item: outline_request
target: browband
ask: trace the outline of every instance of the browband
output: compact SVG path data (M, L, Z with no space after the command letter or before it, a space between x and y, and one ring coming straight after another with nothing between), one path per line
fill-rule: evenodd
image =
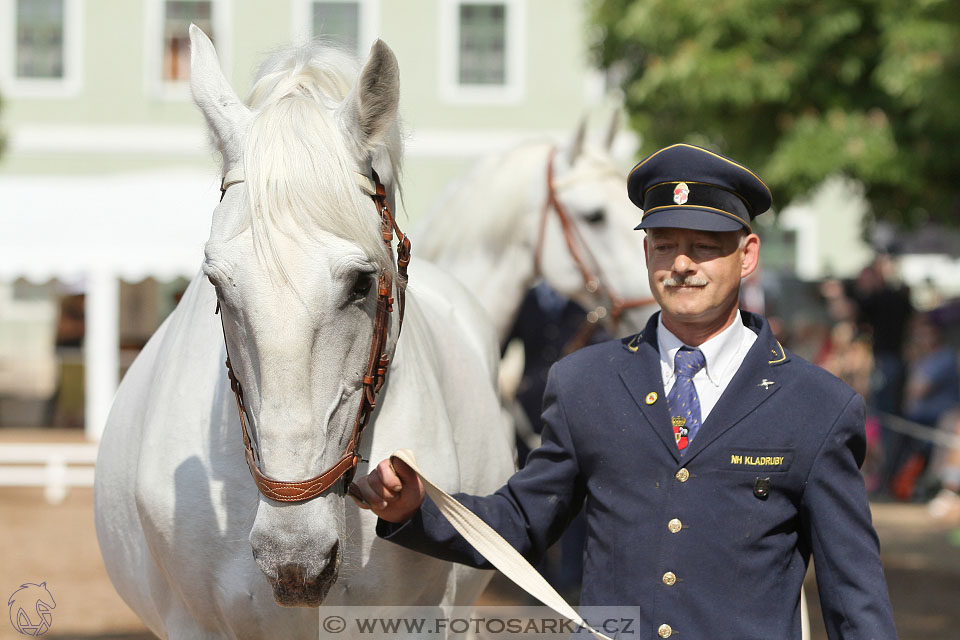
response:
M221 185L221 193L225 192L227 188L235 184L241 183L245 181L245 176L243 168L237 167L226 172L222 178ZM372 180L366 175L359 172L354 172L354 177L357 184L366 195L373 197L377 195L377 191Z

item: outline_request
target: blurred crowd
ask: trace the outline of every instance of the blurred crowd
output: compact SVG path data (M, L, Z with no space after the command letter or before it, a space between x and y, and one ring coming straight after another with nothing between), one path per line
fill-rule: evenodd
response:
M915 309L909 289L897 280L894 260L882 254L850 281L827 279L818 285L824 313L815 319L803 314L790 318L777 318L776 325L786 347L843 379L867 400L867 454L863 471L868 490L877 497L908 501L928 501L933 517L960 521L960 375L958 371L957 328L960 324L960 301L935 303L922 310Z

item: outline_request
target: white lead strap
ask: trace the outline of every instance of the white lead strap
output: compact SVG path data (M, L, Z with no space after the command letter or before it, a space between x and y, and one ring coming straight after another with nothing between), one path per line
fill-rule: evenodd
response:
M419 475L429 495L442 514L461 535L494 566L515 583L544 604L593 634L598 640L613 640L607 636L588 625L580 616L525 558L493 529L468 509L425 477L417 466L413 452L407 449L398 449L391 455L406 463Z

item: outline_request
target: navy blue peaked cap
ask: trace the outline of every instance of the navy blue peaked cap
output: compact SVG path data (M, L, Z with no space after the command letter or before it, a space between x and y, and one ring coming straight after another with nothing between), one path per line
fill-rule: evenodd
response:
M721 155L693 145L676 144L655 152L638 163L628 177L628 193L632 202L644 211L642 221L635 229L663 228L684 228L708 231L736 231L743 228L750 230L753 218L769 209L772 203L771 191L756 174L743 165Z

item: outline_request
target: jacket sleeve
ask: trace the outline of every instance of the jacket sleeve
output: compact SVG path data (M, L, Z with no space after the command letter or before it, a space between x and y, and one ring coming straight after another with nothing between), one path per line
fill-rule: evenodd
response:
M585 486L575 453L570 430L564 411L555 366L549 373L544 399L542 444L530 454L523 469L513 475L506 484L493 494L483 497L460 494L454 496L494 529L533 564L537 563L547 548L556 541L583 504ZM470 546L441 515L432 501L428 497L415 516L401 525L378 520L377 535L405 547L440 559L466 564L480 568L492 568L487 561Z
M872 525L870 510L860 469L865 456L864 405L859 395L852 394L821 447L811 467L802 498L801 509L803 532L812 550L824 621L830 640L896 640L896 634L888 592L879 555L879 543Z

